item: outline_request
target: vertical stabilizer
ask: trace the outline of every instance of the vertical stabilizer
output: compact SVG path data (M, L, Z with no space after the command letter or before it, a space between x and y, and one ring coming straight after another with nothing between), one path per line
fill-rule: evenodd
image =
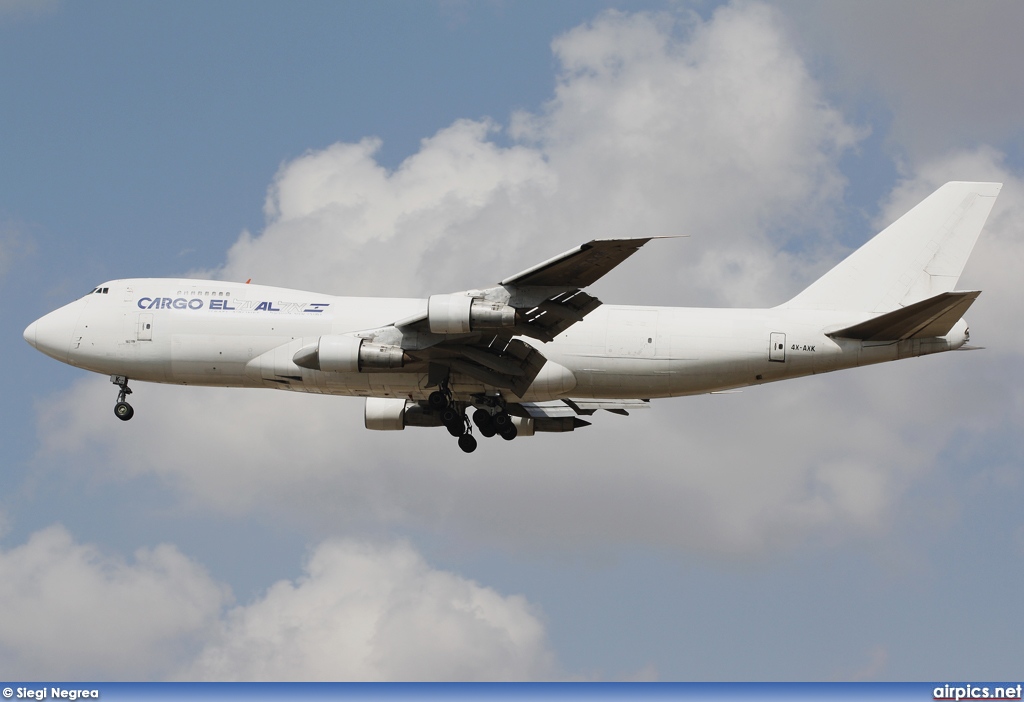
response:
M877 313L888 312L953 290L1001 188L1002 183L948 182L884 230L783 306L788 308L834 310L853 310Z

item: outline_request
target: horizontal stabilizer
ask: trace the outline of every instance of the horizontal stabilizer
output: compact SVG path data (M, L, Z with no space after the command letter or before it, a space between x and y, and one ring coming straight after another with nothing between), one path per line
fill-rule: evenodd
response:
M896 341L917 338L945 336L961 318L979 295L981 291L968 291L966 292L947 292L884 314L850 327L829 333L828 336L869 341Z

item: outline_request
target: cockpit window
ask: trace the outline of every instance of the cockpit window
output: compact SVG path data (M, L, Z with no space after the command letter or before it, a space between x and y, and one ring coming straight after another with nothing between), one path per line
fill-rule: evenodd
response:
M109 294L109 287L97 287L86 294Z

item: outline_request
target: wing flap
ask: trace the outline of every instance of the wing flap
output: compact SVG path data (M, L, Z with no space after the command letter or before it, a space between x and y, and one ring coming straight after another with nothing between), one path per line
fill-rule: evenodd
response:
M518 339L510 339L503 348L497 347L472 346L463 344L448 344L435 346L409 353L418 360L427 361L435 368L448 368L452 371L465 374L485 384L510 391L523 396L547 360L538 350ZM431 385L437 384L431 379Z
M602 304L598 299L583 292L560 293L546 300L539 305L522 313L519 321L514 328L514 332L549 342Z
M603 409L616 414L623 414L628 415L628 410L644 409L649 407L649 400L637 399L613 400L579 400L565 399L542 402L530 402L518 403L528 416L536 418L560 418L581 415L588 416L593 414L598 410Z
M579 414L592 414L598 410L605 410L617 414L627 415L630 410L647 409L650 405L647 399L606 399L584 400L564 400L569 405Z
M896 341L917 338L945 336L963 316L976 298L980 295L980 291L964 291L943 293L896 310L878 316L861 323L836 331L828 333L828 336L869 341Z
M576 416L577 412L571 407L561 401L555 400L556 401L538 402L529 402L517 403L525 412L527 416L535 418L563 418Z

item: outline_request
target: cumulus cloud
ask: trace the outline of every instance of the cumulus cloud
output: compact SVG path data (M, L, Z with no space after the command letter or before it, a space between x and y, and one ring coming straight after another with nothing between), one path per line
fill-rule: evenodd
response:
M605 301L777 303L808 281L807 271L842 252L824 233L843 186L837 159L857 135L823 99L773 11L762 4L721 7L707 22L664 15L606 13L554 41L561 68L555 97L542 111L513 118L512 146L500 146L495 123L459 121L423 142L420 151L391 172L376 164L373 139L311 152L282 167L267 198L268 226L259 236L244 235L230 251L222 275L352 294L425 294L491 282L586 238L686 231L694 236L683 242L654 242L595 287ZM974 403L990 382L972 377L981 358L952 354L719 396L662 401L628 419L598 414L598 429L485 444L471 457L458 452L445 432L411 429L398 435L363 431L360 400L253 391L140 386L133 398L138 414L128 426L77 408L109 405L112 391L104 379L87 380L41 406L43 451L54 458L70 453L106 468L111 479L155 473L196 503L233 513L263 512L330 530L382 524L444 530L519 547L550 549L584 544L649 543L728 554L756 554L806 539L870 532L884 525L907 486L933 468L963 416L950 406ZM1013 314L1006 260L1019 260L1020 187L992 150L950 155L905 178L886 205L878 230L948 178L988 178L1008 181L967 276L976 271L987 291L971 314L978 334L1020 334L997 318ZM996 388L998 397L1012 404L1012 388Z
M407 544L369 544L349 540L324 542L312 551L303 578L275 583L256 601L224 611L231 598L227 587L213 580L201 567L168 544L137 551L130 562L74 540L68 530L58 524L33 534L26 543L0 552L0 671L7 679L88 679L331 680L538 679L556 675L542 620L522 596L507 596L454 574L433 568Z
M266 199L267 227L258 235L244 234L232 248L219 275L344 294L421 295L487 285L590 238L674 234L692 234L687 242L663 243L640 267L619 271L598 286L619 299L640 294L648 301L750 303L791 291L792 260L778 252L792 236L827 214L843 188L836 161L859 136L826 101L787 39L776 13L764 4L720 8L708 23L667 15L606 13L557 39L552 48L561 65L555 97L537 114L518 113L506 130L495 122L460 120L422 142L420 150L391 172L375 162L376 140L336 144L283 165Z
M0 650L0 668L5 678L46 679L148 678L180 662L217 616L229 595L225 587L214 582L202 568L185 557L174 546L164 545L137 551L131 562L101 553L95 546L77 543L63 526L53 526L33 534L25 544L0 552Z
M686 242L654 242L594 287L606 302L775 304L809 281L807 271L837 259L841 248L825 233L843 188L837 160L858 135L826 101L793 47L776 12L763 4L721 7L708 22L665 15L606 13L554 41L561 67L555 98L536 114L518 114L508 132L512 145L499 145L500 125L461 120L433 136L393 172L376 164L373 139L312 152L282 166L267 199L268 225L260 235L244 235L230 251L221 275L351 294L426 294L487 284L590 237L688 232ZM158 474L189 500L232 513L264 512L322 529L384 524L422 528L533 549L635 542L748 556L811 539L873 532L885 524L908 485L932 469L961 417L949 405L971 399L971 388L932 379L963 374L975 359L955 354L746 391L742 394L662 401L628 419L598 414L598 429L485 444L472 456L461 455L444 431L365 432L359 400L268 392L140 386L133 398L138 414L128 426L76 408L109 405L112 391L104 379L87 380L41 406L44 453L89 455L113 477ZM906 209L954 170L962 179L999 162L993 153L975 152L905 179L884 216ZM1009 233L1017 221L1013 196L989 229Z
M551 678L554 672L552 656L547 649L543 625L522 596L508 597L452 573L431 569L409 545L396 544L379 548L351 541L330 541L319 546L312 554L302 579L275 583L258 602L231 610L217 635L205 648L185 677L198 679L285 680L519 680Z
M376 524L444 530L454 537L542 550L642 542L722 553L751 553L787 545L795 538L849 529L873 531L909 479L928 466L940 446L918 447L914 433L931 419L941 420L941 399L909 418L891 399L927 389L929 368L891 372L875 368L850 377L791 381L786 389L756 388L742 394L656 401L651 409L627 418L599 415L594 427L568 435L546 435L506 442L490 440L471 456L460 454L446 433L412 428L400 434L367 432L361 428L361 400L254 391L139 386L134 396L137 414L128 427L112 424L107 412L82 413L73 408L106 406L111 389L101 381L85 381L46 411L47 447L57 461L71 449L79 456L85 451L108 464L108 480L155 473L180 490L186 500L232 514L259 512L317 529L354 529ZM84 461L82 470L94 471L94 461Z
M864 93L881 98L893 121L889 139L918 163L941 156L953 144L1004 143L1022 136L1018 115L1024 110L1024 76L1017 68L1024 60L1024 46L1020 43L1018 29L1024 22L1024 4L1010 0L968 4L947 0L918 0L895 3L876 0L858 2L779 0L805 41L818 55L827 58L837 79L833 84L853 100L863 101Z
M390 173L373 159L380 142L370 138L356 144L340 143L285 164L276 177L265 204L269 224L260 236L243 235L229 252L222 276L320 290L337 294L413 295L438 285L466 286L453 282L463 276L462 263L482 264L502 251L502 236L521 210L553 186L553 178L540 153L521 147L502 148L487 139L497 127L490 123L461 120L424 141L419 152L405 160L398 169ZM492 282L486 274L481 282Z
M835 249L827 237L819 249L800 240L829 219L843 188L837 161L858 135L825 101L772 9L760 3L721 7L708 22L684 16L608 12L558 38L552 46L561 67L555 97L537 114L518 113L506 133L512 145L499 145L499 124L461 120L429 138L393 172L376 164L374 139L309 153L281 167L267 197L268 226L257 236L246 234L231 248L221 276L353 294L426 294L487 284L590 238L689 232L686 242L655 242L594 288L606 301L672 303L779 303L799 286L806 262ZM359 401L267 393L149 387L133 396L138 412L129 427L67 408L106 402L109 386L89 380L44 409L46 451L80 451L88 444L109 461L115 474L157 473L197 501L235 512L262 508L335 527L358 521L436 527L455 523L487 538L550 545L608 540L643 541L728 552L747 551L831 526L868 525L888 506L895 478L884 469L884 458L910 452L882 422L864 418L862 432L895 437L876 452L866 452L840 428L850 422L834 408L834 431L823 427L822 386L806 385L787 393L660 403L643 418L598 417L602 429L487 446L470 458L457 453L445 433L411 430L399 436L364 432ZM765 403L788 418L782 429L764 422ZM809 438L792 446L793 432Z

